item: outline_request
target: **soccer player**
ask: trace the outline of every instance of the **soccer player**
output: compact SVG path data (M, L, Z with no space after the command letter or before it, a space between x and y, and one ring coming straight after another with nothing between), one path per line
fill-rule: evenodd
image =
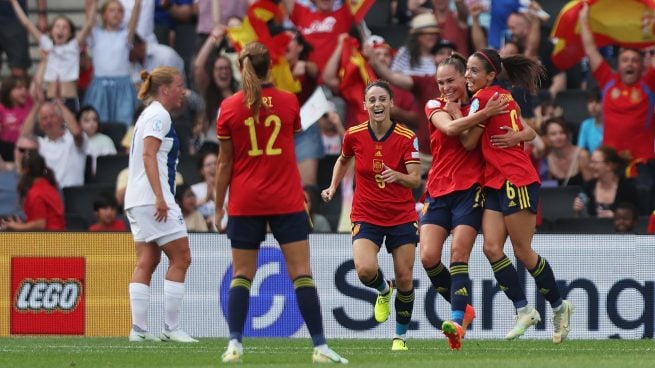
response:
M553 322L554 326L553 343L559 343L567 337L573 306L570 302L562 299L550 264L532 249L531 244L536 222L536 214L540 184L538 175L521 143L501 150L492 136L501 134L503 127L508 126L517 132L523 129L519 108L510 93L495 84L496 78L504 69L512 83L534 91L544 69L531 59L518 55L501 58L497 51L490 49L483 49L472 54L468 59L466 77L468 89L474 93L469 111L472 114L485 107L495 93L509 103L509 113L494 116L486 121L480 144L485 163L484 175L486 198L482 224L484 239L483 251L491 264L496 279L502 289L517 309L517 317L513 327L506 336L507 340L522 336L527 328L538 323L541 318L537 310L529 306L514 266L504 253L503 249L508 234L511 240L515 257L530 271L539 291L552 306L554 313Z
M421 262L434 287L451 305L451 319L443 323L442 328L451 349L458 350L467 327L475 317L475 311L470 305L471 282L468 271L468 261L481 224L484 196L482 189L484 166L484 161L479 149L468 150L463 143L467 142L470 129L478 129L478 135L483 131L476 125L495 115L505 112L507 105L496 96L478 113L467 116L470 106L465 77L466 59L458 54L453 54L438 65L436 78L441 96L426 102L425 113L430 122L430 147L434 158L427 179L425 200L421 218L420 247ZM450 270L441 263L441 258L444 242L452 232ZM521 138L521 134L516 134L515 138Z
M259 248L266 235L267 224L280 245L294 288L300 311L306 324L314 346L312 361L316 363L349 363L326 345L318 294L311 274L308 237L310 230L310 222L304 204L304 196L295 157L293 134L301 130L298 103L296 96L277 89L269 82L271 59L268 51L264 45L255 42L247 45L239 54L239 63L242 76L243 90L222 101L217 122L217 131L220 146L216 179L215 214L215 223L220 224L224 214L224 205L227 189L231 187L228 208L227 236L231 241L233 269L233 276L230 287L227 316L230 334L228 346L222 357L223 362L240 362L243 354L242 335L248 311L251 284L255 276Z
M129 287L129 292L133 326L129 337L129 341L160 340L148 332L147 317L150 293L149 286L152 275L160 261L162 250L170 260L164 283L165 328L160 337L162 341L198 342L180 328L180 311L184 294L185 275L191 261L187 232L181 211L174 198L174 176L179 150L179 140L171 124L170 110L181 106L185 92L183 78L176 69L169 67L157 67L150 73L145 71L141 73L142 84L138 95L147 106L136 121L129 159L129 172L124 206L135 242L137 261Z
M393 258L395 276L396 296L394 303L396 311L396 329L392 344L392 351L407 351L406 335L411 318L415 296L413 284L413 270L418 233L417 217L412 190L420 185L420 162L418 152L418 140L411 130L399 123L391 120L390 114L393 103L393 96L389 84L384 81L375 81L366 86L364 106L370 116L368 121L351 127L344 136L341 154L334 166L330 187L322 191L322 197L326 202L331 200L344 176L353 157L355 161L355 178L356 184L351 215L353 247L353 258L358 277L363 284L378 291L378 295L374 309L375 320L380 323L386 321L390 313L390 303L394 287L391 282L386 280L378 265L377 255L383 243Z

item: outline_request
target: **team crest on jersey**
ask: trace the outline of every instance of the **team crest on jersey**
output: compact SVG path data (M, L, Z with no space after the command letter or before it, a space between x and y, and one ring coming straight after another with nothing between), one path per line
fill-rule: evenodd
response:
M437 100L432 99L428 101L426 105L428 109L434 109L439 108L441 107L441 103Z
M413 144L414 150L418 151L419 149L419 145L418 138L415 137L413 141Z
M620 90L617 88L613 88L611 92L611 97L612 99L616 99L619 98L620 94Z
M384 165L382 160L374 159L373 162L373 171L377 173L379 173L383 171L383 167Z
M478 98L475 98L471 103L468 116L469 115L471 115L474 113L478 111L480 103Z
M153 124L153 130L158 131L162 131L163 127L163 124L161 120L155 120Z

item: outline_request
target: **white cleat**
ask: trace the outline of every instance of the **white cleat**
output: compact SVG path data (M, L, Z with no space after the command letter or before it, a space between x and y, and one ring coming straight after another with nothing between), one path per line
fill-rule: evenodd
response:
M565 340L570 330L570 320L574 310L574 307L572 303L566 300L564 300L559 311L554 313L553 319L554 331L552 339L554 343L558 344Z
M136 331L133 327L130 332L128 339L131 342L141 342L146 341L161 342L161 340L148 332L140 332Z
M189 336L186 332L179 328L178 329L171 331L166 330L162 331L160 336L161 340L167 342L169 341L187 343L194 343L199 341Z
M221 359L223 363L240 363L243 355L243 350L236 347L231 344L229 344L225 352L222 354Z
M348 364L349 361L338 354L329 348L322 349L314 348L312 359L312 363L329 363L344 364Z
M523 335L528 328L533 326L540 322L541 318L539 312L531 306L526 306L522 311L518 312L517 316L515 316L514 327L506 334L506 339L511 340L519 337Z

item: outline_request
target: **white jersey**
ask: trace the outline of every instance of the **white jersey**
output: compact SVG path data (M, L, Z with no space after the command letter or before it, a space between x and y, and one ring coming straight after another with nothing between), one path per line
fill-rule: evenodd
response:
M156 156L160 183L165 201L169 207L178 206L174 200L175 188L175 175L179 152L179 140L173 128L170 115L159 102L153 101L142 113L135 124L129 158L128 179L125 197L124 208L127 209L138 206L155 204L155 196L145 172L143 158L144 138L153 137L161 141L161 145Z

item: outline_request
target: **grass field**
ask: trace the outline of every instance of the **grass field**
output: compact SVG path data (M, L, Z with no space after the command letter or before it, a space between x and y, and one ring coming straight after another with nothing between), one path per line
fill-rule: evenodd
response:
M351 366L404 368L428 367L503 368L574 367L579 368L620 367L655 367L655 342L651 340L572 340L557 346L546 340L522 340L509 342L500 340L465 340L461 351L448 351L445 340L408 340L409 351L397 353L390 350L390 340L356 340L334 339L329 343L332 348L350 360ZM216 367L220 365L220 356L226 344L226 339L202 339L198 344L149 343L129 343L126 338L30 337L0 338L0 367L139 367ZM306 339L247 339L245 347L244 362L238 367L297 367L310 366L311 358L310 342Z

